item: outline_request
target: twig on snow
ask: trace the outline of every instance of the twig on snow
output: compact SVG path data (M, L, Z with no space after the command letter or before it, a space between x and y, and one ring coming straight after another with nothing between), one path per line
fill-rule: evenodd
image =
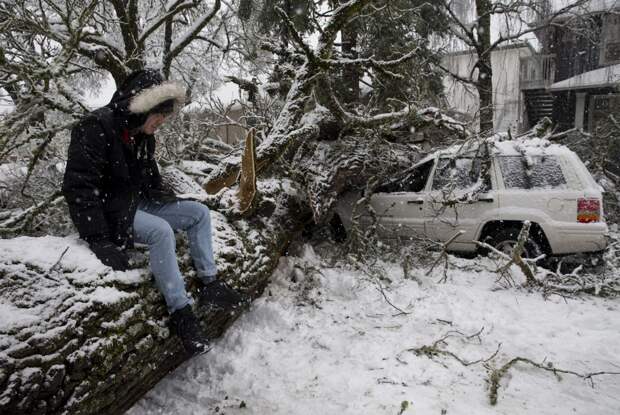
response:
M376 278L377 290L380 292L387 303L396 310L398 311L398 314L394 315L395 316L404 315L408 315L412 313L410 312L405 311L393 304L387 296L378 278Z
M51 273L56 272L60 266L60 264L64 256L67 252L69 250L69 246L67 246L61 254L57 261L42 275L42 277L58 283L61 282L55 278L51 277Z
M462 358L449 350L445 350L440 347L449 338L458 335L467 340L470 340L476 338L481 342L480 335L484 329L483 326L479 331L471 335L467 335L457 330L453 330L449 331L443 336L430 345L425 345L420 347L405 349L397 355L397 360L402 363L407 363L400 359L400 355L405 352L412 352L419 356L420 354L432 359L437 356L450 356L456 360L464 366L470 366L482 363L486 363L496 357L499 352L501 347L501 343L499 343L495 352L488 357L470 361Z
M497 405L498 391L501 380L512 367L518 363L525 363L542 370L550 372L554 374L561 381L560 374L569 374L590 381L593 387L592 377L606 375L620 375L620 372L602 371L586 373L580 373L575 371L562 369L554 367L551 362L544 363L537 363L528 358L520 357L515 357L498 369L493 368L488 365L485 365L489 373L489 397L491 405Z
M444 276L440 279L440 283L447 281L447 271L449 264L448 254L447 249L452 242L466 232L463 230L459 230L449 239L444 243L441 244L442 251L440 255L437 259L432 265L427 272L427 275L430 275L434 269L439 263L443 258L444 262Z

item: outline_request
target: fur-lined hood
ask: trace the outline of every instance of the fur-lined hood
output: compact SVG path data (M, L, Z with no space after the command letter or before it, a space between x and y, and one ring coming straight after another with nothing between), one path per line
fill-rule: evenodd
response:
M171 99L175 99L175 107L177 108L185 102L185 88L181 85L173 81L167 81L143 90L130 99L128 110L132 113L137 114L143 114L147 113L152 109L162 103Z
M169 81L164 81L159 71L149 69L132 72L114 94L110 102L107 107L113 110L118 121L124 128L132 129L142 126L146 120L148 112L162 103L171 99L175 100L175 109L183 105L185 98L185 88L177 82Z

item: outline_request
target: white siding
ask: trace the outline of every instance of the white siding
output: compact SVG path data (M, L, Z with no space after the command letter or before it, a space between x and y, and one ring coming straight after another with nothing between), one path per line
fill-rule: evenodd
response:
M521 115L522 109L519 79L520 57L532 55L531 49L527 47L509 48L497 50L491 56L493 76L494 131L517 130L523 121ZM453 77L447 75L444 79L444 89L449 107L477 119L479 104L477 91L473 86L458 81ZM475 61L472 54L463 53L449 55L443 58L442 62L445 67L462 77L467 78Z

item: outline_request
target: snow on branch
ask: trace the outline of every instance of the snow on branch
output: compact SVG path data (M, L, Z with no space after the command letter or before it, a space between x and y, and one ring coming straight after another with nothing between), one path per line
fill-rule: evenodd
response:
M12 216L0 223L0 236L6 237L10 235L12 236L21 234L30 224L36 216L51 206L59 204L64 198L61 191L59 189L45 200L33 206L14 216Z
M148 37L164 24L167 20L172 18L176 15L185 10L196 7L196 3L190 0L173 0L167 4L161 14L153 21L148 24L144 29L138 40L138 44L144 45Z
M536 262L544 258L545 254L535 258L522 258L525 250L525 245L528 241L531 224L531 221L524 221L523 225L520 231L515 244L510 254L506 254L483 242L476 241L476 244L482 248L489 250L503 258L509 260L495 271L500 275L500 279L503 279L511 286L515 284L509 272L510 267L514 264L518 266L521 271L526 278L526 286L541 286L541 282L536 279L535 274L535 270L529 265L532 264L535 266Z
M560 379L561 381L560 374L566 374L578 377L584 380L588 380L591 382L594 377L605 375L620 375L620 372L616 371L600 371L584 373L574 371L555 367L552 362L544 362L538 363L531 359L518 356L512 359L498 369L493 368L490 364L486 364L487 369L489 372L489 399L491 405L497 405L498 392L502 378L507 375L508 371L514 366L519 363L528 365L541 370L553 373L559 381Z
M451 330L430 345L424 345L420 347L412 348L407 349L399 353L396 359L401 362L404 362L400 356L406 352L411 352L418 356L425 356L431 359L437 356L446 356L451 357L466 367L489 362L497 356L501 348L501 343L499 343L494 353L487 357L482 357L475 360L470 360L462 358L455 353L444 349L440 346L446 345L446 340L453 337L458 337L467 342L477 339L477 343L481 343L481 335L484 331L484 327L477 331L477 332L470 335L465 334L459 330Z
M316 56L309 46L305 43L300 35L295 28L293 23L283 9L279 7L275 7L276 12L279 14L286 26L289 32L292 36L294 41L300 46L307 58L310 63L315 64L316 62Z
M321 87L324 93L319 96L323 99L321 103L327 107L336 117L349 126L369 128L396 121L416 112L417 109L408 106L399 111L387 113L382 113L367 117L357 115L346 110L342 105L334 93L331 82L326 74L322 74L318 79Z
M347 23L351 18L357 14L367 5L372 2L370 0L351 0L344 3L334 10L330 18L319 39L318 49L319 51L318 56L322 59L329 58L331 55L331 49L338 33Z
M305 106L310 98L314 81L315 73L309 69L309 65L305 62L296 72L296 77L289 91L283 107L274 124L273 128L267 137L257 148L257 170L269 165L274 161L293 143L302 138L307 138L318 133L318 126L306 124L299 125L303 115ZM238 173L241 159L241 151L237 150L221 160L220 164L211 173L206 188L208 192L211 187L210 183L219 183L234 180ZM219 188L218 184L213 187Z
M96 34L85 32L82 37L82 46L85 52L87 50L101 51L102 49L106 51L120 61L122 61L123 57L123 53L119 45L115 43L110 40L103 37L99 34Z
M448 278L447 272L450 264L449 259L448 248L454 241L466 232L463 230L459 230L444 243L438 243L442 251L438 258L437 258L429 269L426 274L431 275L436 266L443 260L444 264L443 277L438 281L441 283L447 282Z
M534 24L527 24L528 28L526 29L520 30L511 35L503 35L500 33L497 40L491 43L490 46L482 53L489 54L501 44L507 42L517 39L527 34L536 32L546 27L559 24L561 19L565 17L573 11L586 5L591 0L578 0L563 7L540 20ZM527 7L525 2L519 1L509 5L503 12L505 14L513 13L519 17L526 7Z
M339 59L325 59L321 60L322 64L332 67L353 66L360 66L369 67L395 78L403 78L403 75L394 73L386 70L386 68L397 66L402 64L414 58L421 48L417 47L397 59L387 61L381 60L377 60L372 57L368 58L350 59L343 58Z
M188 30L172 43L170 50L164 60L170 62L175 57L181 53L185 47L191 43L192 41L202 30L215 16L221 7L221 0L215 0L213 7L211 12L197 19Z

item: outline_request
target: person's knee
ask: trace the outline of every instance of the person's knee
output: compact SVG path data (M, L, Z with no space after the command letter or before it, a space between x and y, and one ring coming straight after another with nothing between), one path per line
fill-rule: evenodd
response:
M209 224L210 224L211 221L210 212L209 208L207 206L200 204L201 214L202 214L201 219Z
M192 201L190 207L192 214L197 222L204 225L210 225L210 211L207 206L200 203Z
M171 226L165 221L160 221L157 225L153 227L150 233L150 240L151 244L156 244L161 243L170 242L174 243L175 239L174 232Z

